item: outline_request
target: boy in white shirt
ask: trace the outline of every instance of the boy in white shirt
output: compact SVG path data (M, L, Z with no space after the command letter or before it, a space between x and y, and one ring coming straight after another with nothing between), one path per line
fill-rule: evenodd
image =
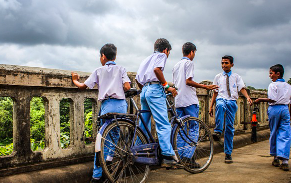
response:
M269 142L270 140L270 155L275 157L274 158L272 165L276 167L280 166L284 171L288 171L289 167L288 163L290 152L290 141L291 137L290 126L290 115L288 107L288 104L290 104L291 96L291 87L283 78L284 72L284 68L280 63L270 67L269 76L272 81L268 88L268 98L259 98L255 100L255 103L264 102L269 102L268 112L270 132L271 131ZM281 166L279 160L283 161L282 162Z
M83 84L78 81L79 77L78 74L72 72L72 78L73 82L77 87L81 89L85 89L88 87L92 90L96 84L98 87L98 101L101 101L100 115L103 115L107 113L127 113L127 105L124 92L130 89L130 80L124 67L116 65L115 61L117 52L117 48L112 44L105 44L100 51L100 61L102 66L96 69ZM102 169L98 161L97 157L97 153L95 153L94 162L94 166L92 178L91 182L103 182L102 178ZM110 158L110 153L108 149L105 149L109 152L105 152L107 161L113 161ZM112 134L115 136L118 136L117 131L116 134Z
M221 65L224 72L221 73L215 76L213 84L220 87L216 90L215 90L212 98L210 106L209 111L210 116L213 116L213 107L215 100L216 102L215 121L216 127L214 128L214 132L213 136L214 140L219 141L221 135L223 131L224 119L225 115L225 122L224 141L225 163L233 163L231 155L233 148L234 126L235 115L237 110L237 106L236 101L239 96L238 92L240 92L246 97L249 104L252 105L252 101L248 95L246 90L245 85L241 77L237 73L232 73L231 68L234 66L233 61L233 56L226 55L222 57Z
M194 82L194 64L193 60L195 56L197 50L195 45L190 42L186 42L182 47L183 56L181 60L177 63L175 65L173 69L173 81L174 85L178 88L179 94L175 98L175 103L176 111L179 117L182 117L186 115L190 115L192 117L199 117L199 103L198 98L196 94L196 88L203 88L209 90L219 88L215 85L205 85ZM194 148L179 148L182 149L178 151L181 159L185 162L190 162L195 150ZM189 135L193 137L198 139L199 135L199 126L196 121L191 121L189 125L191 130ZM184 147L185 144L183 139L178 139L179 143L178 142L179 146Z
M171 125L169 121L166 100L165 90L172 93L174 97L177 95L177 91L173 88L169 86L164 77L163 72L167 59L170 53L171 47L169 41L163 38L159 38L161 39L157 39L154 45L154 53L145 59L141 64L137 72L136 79L138 85L142 92L140 95L141 105L141 110L150 110L151 114L149 113L142 113L143 117L149 130L151 129L151 123L150 119L152 113L155 122L161 151L163 158L161 166L169 168L173 167L180 166L175 155L173 148L170 141L171 139ZM140 123L141 128L145 131L145 129L141 122Z

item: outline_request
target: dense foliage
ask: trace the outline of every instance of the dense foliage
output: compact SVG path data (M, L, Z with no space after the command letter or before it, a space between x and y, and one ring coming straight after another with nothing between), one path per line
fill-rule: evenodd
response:
M40 97L34 97L30 103L30 123L31 145L31 149L34 151L42 151L45 147L45 115L44 100ZM3 156L11 154L13 150L13 100L8 97L0 97L0 156ZM70 107L71 99L63 99L60 103L60 139L62 148L67 148L70 143ZM84 106L85 128L85 133L86 137L92 137L92 103L90 99L86 99Z

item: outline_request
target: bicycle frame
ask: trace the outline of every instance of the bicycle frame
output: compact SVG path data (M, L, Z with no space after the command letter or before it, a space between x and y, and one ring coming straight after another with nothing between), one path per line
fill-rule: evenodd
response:
M125 117L116 117L119 115L114 113L114 118L109 122L105 122L99 130L96 140L95 147L95 151L97 152L101 151L101 141L103 133L105 129L109 124L114 123L118 123L118 120L125 120L134 124L135 126L134 132L133 139L136 139L136 131L139 130L143 133L147 140L148 144L139 145L135 145L135 140L132 141L130 149L132 150L130 154L134 156L134 161L140 163L152 165L159 165L159 155L158 151L159 147L159 143L155 141L143 118L142 113L151 112L150 110L140 110L136 104L132 96L131 95L130 100L137 112L133 116L138 116L135 121L129 119L125 116L131 116L128 114L121 114ZM167 108L168 106L168 111L171 115L171 119L170 121L172 125L171 140L172 145L173 143L173 138L175 129L182 126L182 120L190 116L186 116L179 118L176 112L171 105L166 97ZM190 139L184 129L183 131L187 139L186 139L180 134L184 140L190 144L191 145L196 145L197 143ZM139 128L139 119L145 128L145 132ZM171 95L170 93L165 96ZM148 156L150 157L143 157Z
M139 118L136 119L136 126L138 126L139 120L140 118L141 123L144 125L149 142L151 143L137 146L134 145L135 142L133 141L131 146L132 148L133 153L137 158L135 160L136 162L150 164L156 164L158 163L157 156L158 154L156 150L159 147L158 142L155 141L142 116L142 113L151 112L150 110L139 110L135 102L131 96L130 100L136 110L136 114ZM182 126L182 120L189 117L189 115L179 118L176 112L171 105L167 98L166 99L166 100L168 111L171 115L171 119L170 121L172 125L171 139L171 143L173 144L173 140L175 129ZM190 140L190 145L195 145L198 143L191 139L186 135L187 139L183 139L185 138L180 134L184 141L189 142ZM140 157L138 157L140 155L154 155L154 158ZM135 140L136 134L136 128L135 127L134 138ZM145 151L154 151L150 153L148 152L143 152ZM187 134L184 129L183 130L184 134L186 134ZM166 96L172 95L170 94L166 94Z

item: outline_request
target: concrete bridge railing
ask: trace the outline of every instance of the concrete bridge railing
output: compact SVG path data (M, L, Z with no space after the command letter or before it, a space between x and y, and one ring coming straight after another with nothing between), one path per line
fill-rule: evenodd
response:
M94 148L94 143L86 145L83 138L84 124L84 103L85 99L91 99L93 104L92 109L92 121L95 123L101 103L97 102L98 89L88 90L80 90L74 86L71 80L71 71L60 70L7 65L0 65L0 66L0 97L11 97L13 101L13 153L7 156L0 156L0 176L10 175L15 173L19 173L58 166L78 163L93 160ZM30 139L30 102L33 97L43 97L45 105L45 149L42 151L32 151ZM68 148L62 149L60 141L60 101L64 98L70 99L70 144ZM236 132L250 132L251 110L244 97L240 96L237 102L238 107L235 123ZM213 118L209 117L208 110L212 95L210 91L198 89L197 93L200 101L200 118L213 128L215 123ZM264 128L268 126L267 115L267 103L260 103L259 121L260 127ZM266 92L251 91L250 96L254 99L260 97L266 97ZM80 75L80 81L83 82L91 73L78 72ZM134 79L135 73L129 72L128 74L132 82L132 87L137 87ZM93 136L96 136L96 125L93 125ZM138 103L139 98L135 98ZM133 108L129 106L129 111Z

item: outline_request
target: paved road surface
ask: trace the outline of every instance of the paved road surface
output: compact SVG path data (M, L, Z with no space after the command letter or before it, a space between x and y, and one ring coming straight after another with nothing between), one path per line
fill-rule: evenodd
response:
M191 174L183 170L168 170L162 169L152 170L148 178L147 182L156 183L175 183L173 182L185 183L189 182L194 183L219 183L223 182L228 183L236 182L249 183L267 183L271 182L278 183L291 183L291 171L286 172L278 168L271 165L273 158L269 154L269 143L268 141L269 140L257 143L234 150L233 155L234 164L224 164L224 153L215 154L212 162L208 169L202 173L198 174Z

